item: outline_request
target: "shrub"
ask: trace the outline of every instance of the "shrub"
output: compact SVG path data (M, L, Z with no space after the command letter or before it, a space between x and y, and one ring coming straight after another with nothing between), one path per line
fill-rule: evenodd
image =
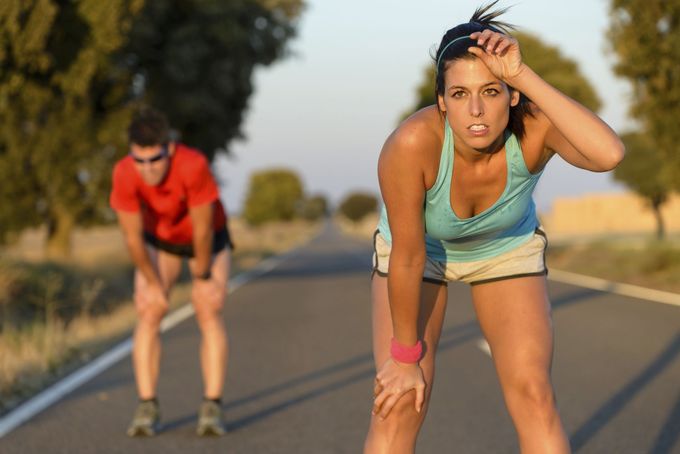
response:
M251 174L243 215L244 219L251 225L259 225L271 221L281 220L285 221L292 220L295 216L300 203L303 199L303 190L301 180L293 171L285 169L271 169Z
M366 193L352 193L345 198L341 203L338 210L341 215L354 222L357 222L367 215L376 211L378 206L378 200L374 195Z
M302 201L299 213L302 218L313 221L324 217L328 214L327 201L325 197L321 195L318 195Z

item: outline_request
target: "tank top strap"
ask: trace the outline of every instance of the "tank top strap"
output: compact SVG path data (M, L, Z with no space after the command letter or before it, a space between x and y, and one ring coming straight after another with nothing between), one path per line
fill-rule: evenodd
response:
M504 133L505 144L506 150L506 159L509 159L514 166L518 159L524 160L521 154L521 148L517 138L510 130L506 129Z
M505 145L506 147L506 159L508 159L513 174L522 178L537 178L543 172L541 171L534 175L530 173L526 165L520 142L516 135L509 130L505 130L506 137Z

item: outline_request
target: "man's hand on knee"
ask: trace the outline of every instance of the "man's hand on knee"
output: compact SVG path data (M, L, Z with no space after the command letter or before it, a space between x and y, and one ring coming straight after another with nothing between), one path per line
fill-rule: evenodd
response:
M167 311L169 305L167 296L163 288L157 284L152 284L141 290L137 290L135 294L135 301L138 312L142 313L142 314L151 312L163 314Z
M221 310L224 302L225 294L225 287L213 278L208 279L193 279L191 297L194 305L207 306L214 310Z

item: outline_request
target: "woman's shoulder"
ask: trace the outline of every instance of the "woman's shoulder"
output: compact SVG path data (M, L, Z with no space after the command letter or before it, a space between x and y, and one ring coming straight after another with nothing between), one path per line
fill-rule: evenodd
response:
M527 168L531 173L535 173L541 170L547 163L550 158L551 152L545 148L546 136L548 131L552 125L552 123L539 107L530 102L529 107L530 114L525 117L524 122L525 132L520 141L522 152Z
M434 105L423 108L414 113L400 123L388 138L383 149L384 152L394 153L402 155L406 154L409 155L413 154L423 157L431 153L436 154L440 152L444 137L444 122L443 117Z

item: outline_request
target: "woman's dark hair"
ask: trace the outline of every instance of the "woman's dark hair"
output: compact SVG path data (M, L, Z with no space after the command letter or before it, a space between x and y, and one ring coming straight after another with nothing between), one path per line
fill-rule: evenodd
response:
M162 113L150 107L143 107L136 111L130 124L128 130L128 134L129 142L143 147L168 144L170 137L170 128L166 116Z
M495 0L487 5L481 6L475 11L468 23L460 24L452 28L445 33L433 58L437 66L435 74L435 99L445 94L444 75L449 63L457 60L475 58L474 54L468 52L467 48L478 45L476 41L469 38L470 34L488 29L498 33L509 34L515 27L510 24L495 20L500 16L508 11L509 7L492 10L499 0ZM525 131L524 124L524 117L532 114L529 105L530 100L520 92L520 99L518 104L510 109L508 127L520 140L524 135Z

